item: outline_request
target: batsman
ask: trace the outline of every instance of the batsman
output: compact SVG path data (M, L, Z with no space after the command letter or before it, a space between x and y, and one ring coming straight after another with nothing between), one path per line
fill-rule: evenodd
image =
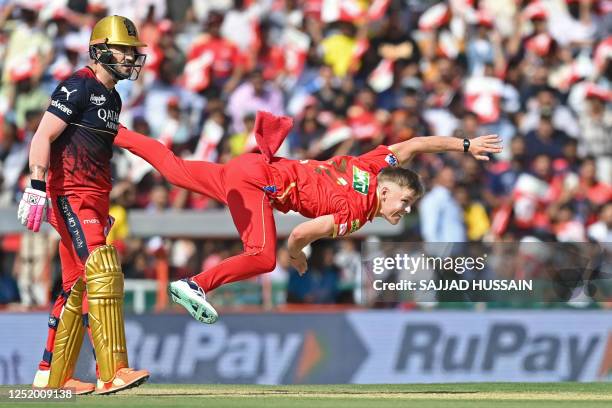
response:
M48 321L49 330L45 350L33 383L34 388L71 388L78 394L96 393L107 394L142 384L150 376L147 370L135 370L129 367L125 335L123 312L124 280L116 249L111 245L106 245L106 236L111 225L109 215L109 195L112 186L110 164L113 142L118 130L121 100L115 86L119 80L136 80L146 58L137 48L147 46L140 41L134 23L125 17L113 15L102 19L94 26L89 43L89 53L92 63L76 72L58 85L51 97L51 101L32 140L29 155L31 186L25 190L17 212L20 222L34 232L39 231L42 222L46 220L55 228L61 237L59 252L62 270L62 292L55 302ZM85 383L73 377L86 329L90 335L96 359L97 384Z

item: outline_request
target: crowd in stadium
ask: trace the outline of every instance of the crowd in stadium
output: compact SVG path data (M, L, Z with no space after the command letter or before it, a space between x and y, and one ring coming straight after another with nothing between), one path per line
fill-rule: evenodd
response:
M56 84L89 61L88 42L92 25L104 15L121 14L137 22L141 39L148 44L146 65L137 82L121 81L117 88L123 100L122 124L158 139L184 158L222 162L257 148L251 131L257 109L293 116L296 125L278 155L299 159L323 159L342 154L358 155L378 145L396 143L416 136L439 135L466 138L495 133L503 139L504 151L484 163L462 153L419 156L409 165L422 176L428 191L406 223L405 233L393 239L435 242L492 241L512 242L528 237L544 241L612 243L612 0L453 0L444 2L420 0L148 0L136 2L87 0L45 1L0 1L0 207L15 206L27 182L29 143ZM216 202L167 184L145 162L117 149L114 156L113 216L117 219L109 237L121 251L126 278L155 278L155 261L161 250L168 253L172 279L191 275L241 250L240 241L141 239L130 238L127 211L140 208L157 215L168 209L217 209ZM287 283L283 301L302 303L349 303L357 301L352 291L360 267L359 240L346 240L313 244L310 273L301 279L289 266L286 250L279 245L277 268L270 276L274 282ZM45 285L37 285L49 258L54 260L57 241L51 236L26 234L0 236L0 303L20 301L27 305L42 305L47 298Z

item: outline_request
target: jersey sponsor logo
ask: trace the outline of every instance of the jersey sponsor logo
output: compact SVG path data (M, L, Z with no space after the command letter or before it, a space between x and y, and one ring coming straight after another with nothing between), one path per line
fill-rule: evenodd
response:
M103 105L106 101L106 99L104 95L99 95L99 96L92 94L90 96L90 102L94 104L95 105L99 106Z
M347 230L347 223L343 223L339 224L338 232L338 236L342 236L346 234Z
M351 221L351 226L350 233L352 233L356 231L360 228L360 220L358 219Z
M396 166L398 165L398 161L394 154L389 154L385 157L385 161L391 166Z
M56 100L52 100L51 102L51 106L52 106L63 112L68 115L72 115L72 110Z
M119 113L115 111L108 109L100 108L97 113L99 118L105 122L106 128L117 131L118 127L119 117Z
M370 178L370 174L366 171L361 170L357 166L353 166L353 182L352 186L354 190L362 194L368 194L369 188Z
M70 91L64 86L62 86L60 90L61 91L66 93L66 100L68 101L71 94L77 91L77 89Z

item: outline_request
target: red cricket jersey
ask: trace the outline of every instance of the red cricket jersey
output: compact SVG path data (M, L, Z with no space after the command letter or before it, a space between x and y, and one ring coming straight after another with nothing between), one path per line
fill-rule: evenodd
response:
M360 156L336 156L327 161L305 160L298 161L275 157L271 163L272 173L275 179L276 191L271 195L273 206L281 212L296 211L308 218L313 218L325 215L334 214L334 237L350 234L361 228L367 221L371 221L378 210L379 200L376 192L377 186L376 176L385 167L398 165L398 160L395 154L386 146L381 145L371 151Z

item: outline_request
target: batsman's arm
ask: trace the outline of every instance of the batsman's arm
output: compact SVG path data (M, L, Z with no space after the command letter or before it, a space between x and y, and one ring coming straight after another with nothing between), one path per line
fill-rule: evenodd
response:
M29 166L31 179L37 181L44 182L49 163L50 151L50 144L64 131L67 126L66 122L50 112L45 112L35 133L32 140L29 153Z
M452 152L450 151L460 152L464 152L464 139L454 137L438 136L427 136L423 137L416 137L406 141L389 146L389 149L396 154L400 164L410 160L415 155L421 153L429 153ZM502 147L498 144L502 141L497 135L493 134L479 137L469 140L469 151L477 160L489 160L487 153L498 153L502 151Z
M306 272L307 265L305 255L302 250L307 245L314 241L319 239L333 236L334 230L334 215L324 215L300 224L292 230L288 240L288 249L291 260L291 264L297 269L300 275Z

